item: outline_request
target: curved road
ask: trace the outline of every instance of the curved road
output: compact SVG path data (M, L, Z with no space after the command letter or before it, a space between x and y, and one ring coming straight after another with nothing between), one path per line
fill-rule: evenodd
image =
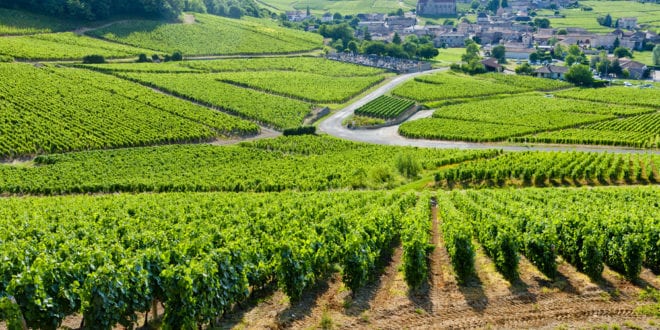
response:
M449 70L447 68L439 69L402 75L398 76L376 90L345 108L335 113L320 123L319 130L336 137L354 141L385 145L408 146L449 149L499 149L507 151L583 151L588 152L637 153L641 154L645 153L660 154L660 150L639 149L607 146L588 146L568 145L564 146L550 145L539 146L533 145L511 145L499 143L474 143L468 142L412 139L406 138L398 134L398 125L376 129L368 129L352 130L343 126L342 122L348 117L353 114L355 110L372 100L390 91L399 85L417 76ZM409 120L413 120L431 116L433 109L415 113Z

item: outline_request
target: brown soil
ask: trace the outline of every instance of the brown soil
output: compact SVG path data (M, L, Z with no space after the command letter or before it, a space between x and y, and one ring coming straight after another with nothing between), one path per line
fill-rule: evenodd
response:
M427 287L410 293L400 270L402 254L401 246L396 249L389 265L377 281L362 289L353 296L343 285L339 274L320 284L306 295L301 302L292 305L281 292L276 292L267 299L247 308L225 324L222 328L273 329L315 329L322 328L345 329L455 329L482 328L515 329L591 328L602 325L618 325L624 328L639 327L646 329L659 329L660 320L635 313L635 309L647 303L638 299L641 288L648 286L660 288L660 278L645 269L638 284L633 284L606 267L601 281L595 282L566 262L559 260L559 276L550 280L522 256L520 263L520 279L511 283L495 270L494 265L477 243L476 269L478 277L465 285L457 284L437 221L437 212L433 209L433 242L436 246L430 257L431 271Z
M660 319L637 314L634 309L648 303L638 299L641 288L649 286L660 288L660 278L645 268L638 283L632 283L606 267L601 281L595 282L560 258L558 266L558 276L554 279L548 278L522 256L519 264L520 278L512 283L495 270L495 266L478 244L475 262L477 277L465 285L457 284L439 227L436 210L434 209L432 242L437 246L430 256L430 271L428 284L417 292L409 292L400 269L403 251L401 247L396 247L388 265L378 279L353 295L342 283L340 275L336 274L307 291L300 301L292 304L281 291L256 293L251 302L237 307L235 311L226 317L220 328L225 329L459 329L485 328L506 329L546 329L565 328L578 329L609 325L627 328L660 329ZM80 317L69 317L64 325L75 329L80 323Z

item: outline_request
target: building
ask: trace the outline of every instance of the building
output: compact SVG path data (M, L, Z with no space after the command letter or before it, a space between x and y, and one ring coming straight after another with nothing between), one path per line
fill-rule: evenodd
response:
M481 61L482 65L484 65L484 66L488 72L502 72L503 70L503 66L501 66L495 58L488 58Z
M308 18L306 11L302 11L298 10L296 11L287 11L286 14L287 18L289 21L298 22L305 20L307 18Z
M535 72L539 78L559 79L564 80L565 73L568 72L568 67L551 65L546 65L535 70Z
M643 79L644 75L648 68L645 64L625 58L621 58L619 61L622 70L627 70L630 74L630 78L635 79Z
M457 13L456 4L456 0L418 0L416 11L417 15L436 16L455 16Z
M618 27L624 29L632 30L636 28L637 26L637 17L623 17L619 19L618 20Z
M324 13L322 17L321 16L321 21L324 22L332 22L333 20L333 14L329 13Z
M463 33L455 32L449 32L445 33L439 33L434 40L434 47L441 47L445 46L451 48L459 48L465 46L465 41L468 37L468 35Z

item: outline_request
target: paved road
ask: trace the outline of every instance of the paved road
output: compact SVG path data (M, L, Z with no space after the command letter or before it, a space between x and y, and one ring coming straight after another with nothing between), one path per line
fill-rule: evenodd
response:
M454 149L501 149L507 151L577 151L623 153L645 153L660 154L660 150L637 149L606 146L584 146L544 145L540 146L534 145L516 145L500 143L479 143L414 139L409 139L398 135L398 125L379 129L361 130L352 130L342 126L342 121L353 114L355 110L372 100L390 91L399 85L417 76L448 70L444 68L424 72L400 75L358 101L339 111L323 121L319 126L319 131L341 138L354 141L385 145L426 147L431 148ZM408 120L414 120L431 116L433 110L419 111Z

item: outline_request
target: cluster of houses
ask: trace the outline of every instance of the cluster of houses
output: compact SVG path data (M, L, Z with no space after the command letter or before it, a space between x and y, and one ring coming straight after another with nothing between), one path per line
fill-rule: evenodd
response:
M372 55L364 55L349 53L331 53L327 55L328 59L345 62L380 68L399 73L408 73L424 71L431 69L431 64L428 62L397 58L386 56Z

